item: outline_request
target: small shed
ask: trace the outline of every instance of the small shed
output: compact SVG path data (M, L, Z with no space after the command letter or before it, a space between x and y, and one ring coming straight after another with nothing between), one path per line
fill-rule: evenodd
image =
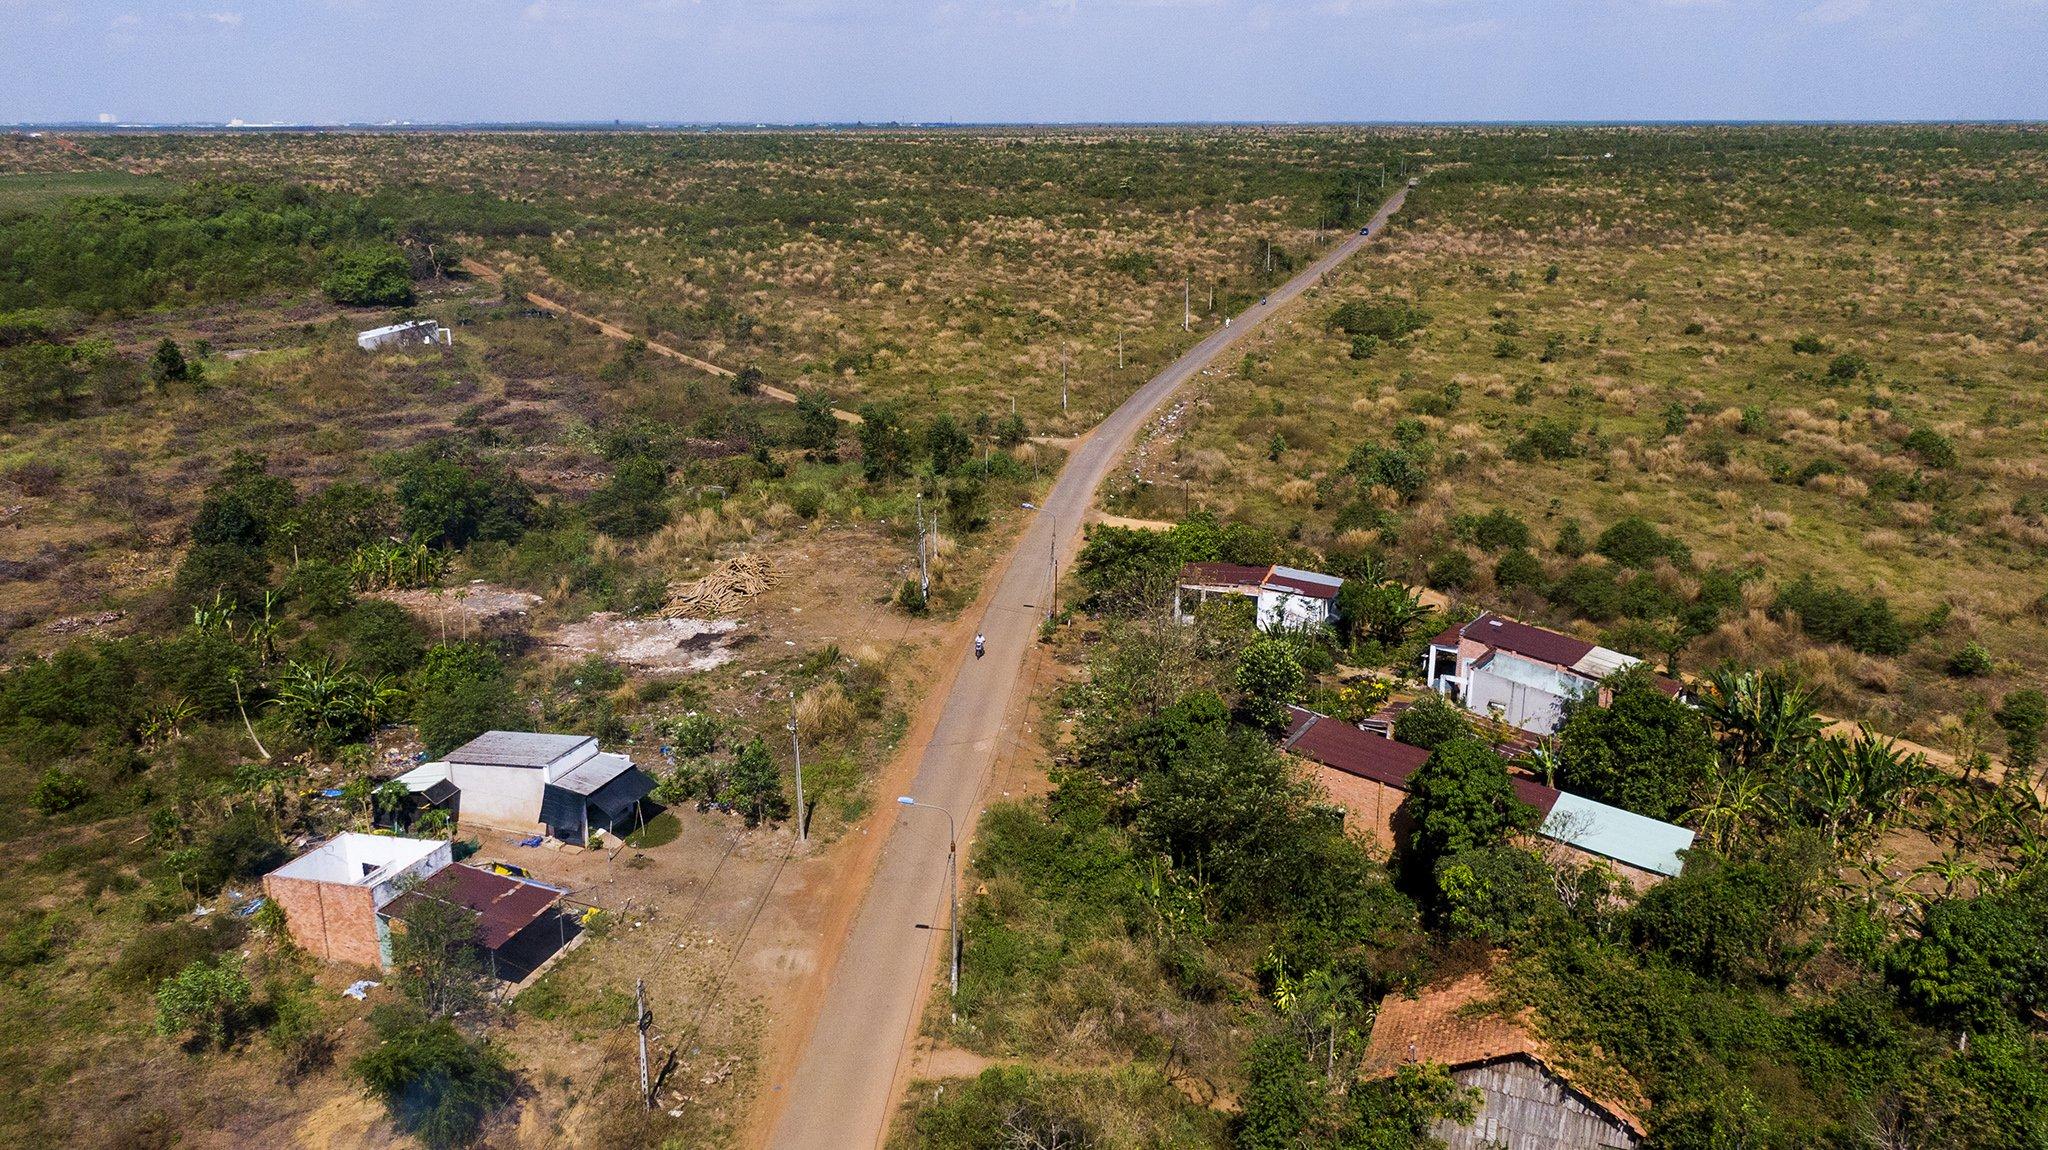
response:
M1578 1081L1559 1067L1548 1048L1526 1024L1525 1016L1490 1012L1482 1004L1495 995L1485 973L1473 973L1410 997L1389 996L1380 1006L1359 1073L1368 1081L1391 1076L1407 1063L1443 1064L1458 1084L1480 1091L1480 1106L1470 1124L1439 1120L1429 1132L1450 1150L1639 1150L1646 1130L1631 1102Z
M448 765L444 762L422 764L392 780L406 787L407 797L395 807L381 810L378 815L378 824L402 830L409 827L425 813L432 810L444 810L448 812L452 825L459 817L460 790L451 779Z
M375 351L404 346L452 346L452 330L441 325L436 320L415 320L359 332L357 339L358 347L366 351Z

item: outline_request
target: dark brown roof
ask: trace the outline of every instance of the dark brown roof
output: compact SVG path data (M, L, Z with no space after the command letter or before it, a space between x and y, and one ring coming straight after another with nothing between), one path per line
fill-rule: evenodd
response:
M1645 1129L1627 1102L1591 1092L1557 1066L1547 1045L1525 1025L1525 1015L1510 1016L1466 1010L1493 997L1493 988L1485 973L1474 973L1426 990L1413 997L1389 996L1379 1008L1359 1072L1367 1080L1390 1076L1407 1063L1438 1063L1454 1070L1516 1057L1527 1058L1641 1136Z
M1453 648L1458 645L1463 628L1463 624L1454 624L1431 639L1431 645L1435 647Z
M1182 586L1224 586L1257 589L1265 579L1269 567L1219 562L1197 562L1184 565L1179 579Z
M1427 751L1297 707L1289 707L1289 725L1282 744L1286 750L1329 768L1406 791L1412 774L1429 758ZM1538 810L1539 816L1548 817L1561 792L1530 779L1510 777L1516 796Z
M1312 718L1292 733L1286 747L1296 754L1333 769L1405 790L1409 779L1428 757L1428 751L1363 731L1345 722L1303 711Z
M1515 621L1487 612L1460 629L1461 636L1491 647L1568 668L1573 666L1595 649L1595 645L1568 635Z
M429 898L465 907L477 916L477 943L487 949L496 950L529 925L544 915L562 895L559 891L546 886L460 864L448 865L387 905L382 913L402 921L410 908Z

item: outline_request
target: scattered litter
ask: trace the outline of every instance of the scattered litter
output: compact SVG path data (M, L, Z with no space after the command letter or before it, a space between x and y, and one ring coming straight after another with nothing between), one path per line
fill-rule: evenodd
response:
M202 905L196 907L192 913L194 917L203 917L212 913L212 907Z
M344 792L341 788L326 788L319 792L322 797L329 798L339 798L343 796Z
M368 991L380 985L377 980L358 980L341 992L343 996L362 1002L366 997Z
M1021 503L1021 508L1029 510L1036 510L1037 508L1035 504L1029 501Z
M236 917L249 917L262 908L268 902L266 897L260 896L236 907L233 912Z
M125 615L124 611L115 610L91 614L61 617L46 624L46 631L57 634L69 634L84 630L96 629L121 620Z
M544 840L544 835L535 835L528 838L518 841L516 845L523 847L537 847L541 846Z

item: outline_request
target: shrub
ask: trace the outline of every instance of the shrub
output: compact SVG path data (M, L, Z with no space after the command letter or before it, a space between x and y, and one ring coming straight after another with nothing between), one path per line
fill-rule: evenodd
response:
M1329 326L1354 336L1368 335L1387 342L1396 341L1427 325L1431 318L1429 314L1412 305L1398 301L1378 301L1354 300L1341 305L1330 315Z
M1505 590L1521 587L1536 587L1541 585L1544 575L1540 561L1526 549L1516 548L1501 556L1495 566L1494 579L1496 585Z
M1546 419L1539 420L1526 429L1523 434L1508 447L1507 453L1510 458L1520 462L1533 462L1539 459L1556 461L1573 458L1579 453L1575 439L1577 430L1567 423Z
M196 961L161 984L156 993L156 1033L167 1038L194 1031L200 1044L225 1048L244 1020L251 998L251 988L237 957L225 956L213 961Z
M1827 374L1830 379L1841 382L1847 382L1868 374L1869 370L1868 361L1860 355L1852 353L1843 353L1835 356L1828 365Z
M91 796L91 787L83 780L59 766L50 766L44 770L31 794L31 804L44 815L53 815L79 807Z
M1483 550L1494 553L1527 547L1531 540L1531 533L1525 522L1510 511L1497 508L1477 517L1468 519L1459 525L1463 534Z
M1811 334L1802 334L1794 339L1790 345L1793 352L1799 354L1824 354L1827 350L1827 345L1818 337Z
M407 1012L373 1014L372 1021L382 1041L356 1059L351 1070L385 1105L398 1125L437 1150L471 1143L490 1114L511 1099L516 1082L500 1055L485 1043L468 1039L447 1020L432 1020Z
M1476 579L1476 564L1466 552L1453 550L1443 553L1431 562L1426 573L1428 585L1439 590L1456 591L1468 588Z
M1913 637L1882 595L1861 596L1843 589L1818 585L1810 575L1802 575L1798 580L1781 588L1771 607L1776 615L1796 615L1805 634L1823 641L1842 643L1862 653L1891 656L1905 653Z
M353 306L404 306L414 302L410 265L403 252L391 245L380 244L361 246L342 253L334 261L321 283L322 289L337 303Z
M1952 468L1957 463L1957 454L1952 442L1945 436L1929 428L1916 426L1904 439L1903 446L1916 455L1928 466L1940 469Z
M1993 668L1993 660L1988 650L1979 643L1971 642L1966 644L1951 657L1947 665L1947 671L1952 676L1969 678L1980 677L1990 674Z
M1679 566L1688 566L1692 556L1684 544L1660 531L1640 516L1630 516L1619 520L1604 530L1595 543L1594 550L1618 564L1627 567L1647 567L1660 558L1667 558Z

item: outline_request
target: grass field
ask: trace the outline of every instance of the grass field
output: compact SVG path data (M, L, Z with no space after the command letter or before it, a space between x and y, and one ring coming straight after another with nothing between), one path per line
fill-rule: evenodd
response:
M171 186L167 181L147 176L137 176L115 171L85 171L81 172L0 172L0 213L37 210L67 198L98 195L153 196L167 193Z
M1209 381L1168 447L1146 447L1142 478L1109 495L1112 511L1173 518L1188 504L1270 527L1320 554L1377 549L1419 584L1453 551L1475 559L1456 591L1473 601L1569 623L1584 616L1540 591L1575 565L1556 545L1569 523L1589 542L1621 518L1642 516L1691 548L1693 565L1657 576L1682 596L1697 569L1754 571L1743 603L1758 609L1797 576L1888 598L1906 618L1933 621L1902 656L1880 657L1805 642L1760 610L1741 610L1683 652L1694 669L1723 657L1792 661L1840 707L1929 738L1941 719L2048 672L2042 566L2048 555L2048 478L2041 452L2048 421L2048 353L2039 301L2048 289L2048 217L2033 194L2048 180L2048 140L2035 130L1831 130L1527 133L1491 157L1434 169L1385 239L1261 340L1234 378ZM1537 585L1498 586L1492 572L1502 547L1474 542L1474 519L1497 509L1521 519L1543 571ZM1410 304L1427 318L1411 332L1359 346L1332 318L1349 300ZM1405 448L1428 468L1428 481L1405 499L1346 470L1359 447ZM1989 674L1949 676L1949 660L1974 641L1994 657ZM1622 616L1596 619L1594 628L1650 654Z

